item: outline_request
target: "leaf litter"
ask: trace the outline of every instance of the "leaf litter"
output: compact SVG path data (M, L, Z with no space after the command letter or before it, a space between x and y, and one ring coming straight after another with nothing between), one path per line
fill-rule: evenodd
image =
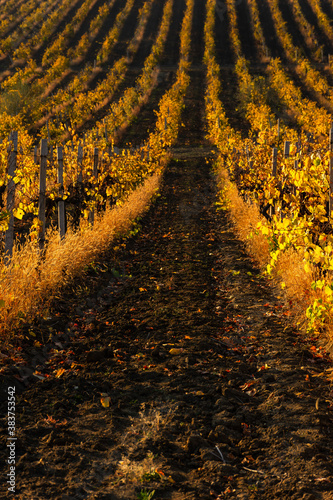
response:
M299 336L280 297L264 278L248 279L259 272L235 236L225 214L216 211L214 183L207 163L193 154L187 158L173 159L166 170L160 197L140 222L141 230L119 241L101 261L61 294L47 317L19 331L13 348L0 352L1 415L6 415L8 385L16 386L16 499L30 499L136 500L144 495L159 499L277 499L330 500L333 488L332 363L315 339ZM4 478L7 471L7 418L1 417L1 467ZM194 131L196 106L202 97L190 93L187 120L193 119L187 133L202 136L202 130ZM8 497L6 483L2 482L0 492L2 498ZM200 190L206 195L202 199L195 194ZM196 210L186 210L195 202Z

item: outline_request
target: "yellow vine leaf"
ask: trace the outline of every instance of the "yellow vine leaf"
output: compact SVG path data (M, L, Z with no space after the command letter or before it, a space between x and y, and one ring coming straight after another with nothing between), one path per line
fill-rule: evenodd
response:
M20 220L22 220L23 217L25 212L20 208L15 208L14 207L13 212L14 217Z

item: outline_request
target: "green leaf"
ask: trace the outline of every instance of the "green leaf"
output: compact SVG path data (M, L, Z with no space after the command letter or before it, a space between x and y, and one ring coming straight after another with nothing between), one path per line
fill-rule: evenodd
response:
M4 210L0 212L0 221L3 221L10 218L11 215L10 212Z
M119 278L120 276L120 274L117 270L113 269L111 271L113 275L115 278Z

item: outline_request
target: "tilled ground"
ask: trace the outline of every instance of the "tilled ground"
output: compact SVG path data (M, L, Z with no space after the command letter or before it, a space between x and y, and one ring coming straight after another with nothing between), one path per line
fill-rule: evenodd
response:
M330 385L317 375L330 367L329 361L314 349L313 341L298 336L292 328L287 311L245 254L223 215L215 211L211 177L204 157L187 160L173 160L166 171L163 188L156 204L141 221L138 234L120 242L104 260L91 267L87 277L58 301L51 317L33 330L42 345L30 352L30 364L42 379L30 374L27 367L16 372L29 384L26 390L16 378L3 377L3 384L16 385L17 396L16 497L22 499L135 499L142 490L155 491L154 498L192 499L203 498L280 498L301 499L332 498L332 442L330 409L333 397ZM5 461L8 456L6 418L2 418L2 457L3 478L8 468ZM108 407L102 406L100 393L106 393L111 399ZM3 498L7 488L4 480L1 486ZM54 340L45 339L47 328ZM6 411L6 402L2 402L3 415Z
M305 340L293 330L288 312L244 252L223 215L215 210L211 175L203 157L188 160L174 159L167 169L161 194L155 205L141 221L138 234L120 241L104 260L92 266L86 278L60 298L50 318L33 330L41 345L30 351L30 363L36 375L29 375L29 366L16 372L28 385L25 390L18 379L2 376L4 400L6 385L15 385L17 393L16 424L16 498L23 499L137 499L142 491L155 491L154 499L262 498L331 499L333 483L331 417L333 394L324 376L317 376L331 366L310 339ZM1 464L4 478L8 468L7 428L5 416L2 422ZM102 406L101 393L110 396L109 406ZM3 480L2 497L10 496ZM6 414L6 401L1 401L2 414Z
M18 339L20 358L1 357L6 367L1 374L1 498L11 498L7 482L10 452L7 427L8 387L16 387L15 497L22 500L137 499L328 499L333 498L332 431L333 391L327 379L332 363L312 339L300 336L293 328L288 309L245 252L224 214L216 210L214 185L209 148L204 143L199 111L202 107L200 69L192 73L194 84L188 93L180 142L165 173L160 195L153 206L126 238L120 239L104 258L90 266L84 279L77 281L57 299L48 318L21 331Z

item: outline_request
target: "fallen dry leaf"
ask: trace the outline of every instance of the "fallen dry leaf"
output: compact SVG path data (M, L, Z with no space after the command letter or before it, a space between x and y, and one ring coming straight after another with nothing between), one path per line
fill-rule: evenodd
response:
M102 405L106 408L109 407L111 399L108 395L103 395L100 400Z
M179 354L183 353L184 349L182 348L173 348L169 350L169 354L175 355L179 355Z

